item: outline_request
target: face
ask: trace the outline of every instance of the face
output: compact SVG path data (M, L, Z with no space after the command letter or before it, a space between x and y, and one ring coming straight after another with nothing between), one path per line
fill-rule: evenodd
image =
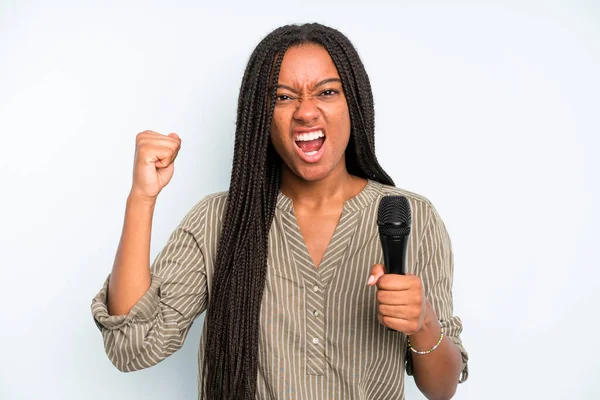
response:
M281 65L271 130L271 139L273 146L284 162L284 173L289 172L306 181L317 181L329 176L333 171L345 170L345 150L349 140L351 127L349 113L339 74L328 52L321 45L305 44L291 47L285 53Z

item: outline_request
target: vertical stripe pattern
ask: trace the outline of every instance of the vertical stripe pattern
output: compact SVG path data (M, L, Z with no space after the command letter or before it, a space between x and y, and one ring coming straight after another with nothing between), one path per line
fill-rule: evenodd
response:
M274 220L269 235L268 269L260 317L259 361L257 399L395 399L404 397L404 372L412 373L411 357L404 334L388 330L377 321L376 288L366 285L371 265L384 262L376 222L379 200L386 195L404 195L411 204L413 220L407 253L407 272L421 276L425 291L444 327L447 335L461 350L463 358L463 382L468 376L468 356L460 340L461 319L453 315L452 292L453 259L450 238L438 213L426 198L411 192L370 181L359 194L346 202L340 219L318 269L314 266L295 218L292 201L280 192ZM153 263L151 288L126 316L109 316L106 305L108 279L92 303L93 316L103 335L106 353L115 366L123 371L131 371L155 365L181 347L194 319L205 310L208 301L227 194L223 192L208 196L190 210ZM199 378L203 364L205 325L198 355ZM205 398L199 379L199 399Z

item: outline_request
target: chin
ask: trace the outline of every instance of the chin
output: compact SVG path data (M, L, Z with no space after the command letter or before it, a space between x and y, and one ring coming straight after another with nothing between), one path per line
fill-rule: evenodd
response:
M294 173L300 178L304 180L309 182L313 182L321 180L325 178L332 172L330 168L326 168L325 166L302 166L302 167L294 169Z

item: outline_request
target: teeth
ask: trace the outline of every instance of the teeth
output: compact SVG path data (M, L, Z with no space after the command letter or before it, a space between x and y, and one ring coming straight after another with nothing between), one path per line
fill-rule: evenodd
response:
M324 135L322 131L316 131L314 132L302 133L297 135L295 140L298 141L309 141L324 137Z
M311 152L307 152L304 154L311 156L317 153L317 151L309 151Z

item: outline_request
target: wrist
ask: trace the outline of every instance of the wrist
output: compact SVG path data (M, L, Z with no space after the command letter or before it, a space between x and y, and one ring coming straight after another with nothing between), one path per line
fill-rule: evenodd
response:
M127 202L127 206L134 207L153 208L155 207L157 198L155 197L151 197L140 195L132 191L128 194Z
M407 335L412 345L418 348L431 348L439 338L441 329L441 325L431 304L427 300L426 309L426 315L423 324L419 330L413 334Z

